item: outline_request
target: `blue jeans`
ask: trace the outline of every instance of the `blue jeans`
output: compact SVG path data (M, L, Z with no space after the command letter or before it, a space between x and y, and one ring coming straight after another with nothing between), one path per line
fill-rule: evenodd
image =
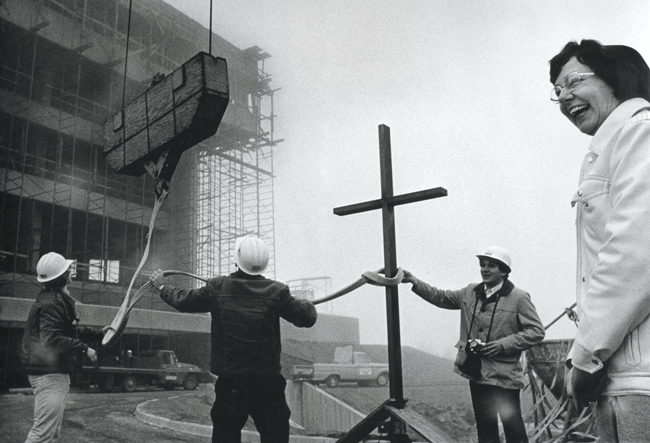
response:
M34 420L33 425L27 437L26 443L56 442L58 440L63 418L66 398L70 388L70 378L69 374L60 374L33 375L29 375L28 378L33 390L35 398L34 405Z
M634 395L627 396L601 396L597 403L596 416L596 425L600 443L638 443L650 441L650 396Z
M260 435L260 443L287 443L289 439L289 420L291 413L286 401L284 392L286 385L285 379L280 375L266 377L233 377L219 376L215 386L216 397L210 414L213 422L213 443L241 443L241 432L250 414Z

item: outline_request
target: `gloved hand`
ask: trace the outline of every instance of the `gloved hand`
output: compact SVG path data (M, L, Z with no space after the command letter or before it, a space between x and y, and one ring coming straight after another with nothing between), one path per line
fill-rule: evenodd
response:
M86 351L86 357L93 363L97 361L97 354L95 350L89 347L88 347Z
M604 367L592 374L574 367L571 369L571 393L578 408L586 407L591 402L597 401L604 388L605 384L607 381L606 370Z
M162 288L166 283L166 281L162 270L158 269L151 274L150 279L150 280L152 284L156 289L161 290Z

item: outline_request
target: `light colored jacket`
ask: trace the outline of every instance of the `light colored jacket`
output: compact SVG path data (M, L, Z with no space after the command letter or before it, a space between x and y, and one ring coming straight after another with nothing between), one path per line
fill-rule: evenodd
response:
M594 136L582 166L579 187L571 202L577 207L577 303L579 318L579 326L569 358L574 366L590 373L597 372L606 362L609 379L604 391L605 395L650 394L650 103L643 99L635 98L620 104L605 121Z
M418 280L411 290L428 302L441 308L461 311L460 338L456 345L458 352L453 370L460 375L477 383L497 386L508 389L522 389L524 385L524 377L521 362L521 352L541 342L546 333L528 293L515 287L509 280L505 280L501 289L486 300L483 285L471 284L461 290L443 290L435 288L424 282ZM461 372L457 367L466 360L465 346L469 338L478 338L484 342L488 341L488 331L490 331L489 342L497 341L503 346L504 352L491 359L481 356L481 379L474 379ZM496 303L496 309L493 322L492 317ZM497 304L495 295L500 296ZM474 323L471 322L475 311Z

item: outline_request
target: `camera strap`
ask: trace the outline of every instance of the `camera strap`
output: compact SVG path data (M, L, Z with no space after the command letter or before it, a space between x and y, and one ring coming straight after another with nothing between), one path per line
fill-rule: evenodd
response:
M497 308L498 303L500 299L500 294L497 294L493 310L489 327L486 339L486 343L489 343L489 340L494 318Z
M477 297L476 295L476 299L474 308L471 320L470 325L468 332L468 340L471 339L471 332L473 325L475 317L475 315L479 299L478 295Z
M491 330L493 323L498 303L500 299L500 294L497 293L495 302L488 331L486 339L486 343L490 342L489 341ZM471 332L473 325L476 311L478 303L480 297L476 295L476 300L468 333L468 340L471 339Z

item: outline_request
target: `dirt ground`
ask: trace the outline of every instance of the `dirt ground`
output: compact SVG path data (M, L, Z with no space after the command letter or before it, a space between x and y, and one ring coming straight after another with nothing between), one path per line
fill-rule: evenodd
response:
M196 443L207 443L211 439L177 432L169 429L158 428L141 422L134 416L137 405L152 399L165 400L171 397L182 396L185 391L141 390L131 393L104 393L73 390L68 397L61 435L59 441L67 443L121 443L144 442L171 443L175 442ZM34 399L32 394L18 393L0 394L0 440L4 443L24 443L32 424Z
M213 385L203 384L195 391L138 390L132 393L110 393L90 392L73 389L68 399L60 441L68 443L94 442L101 443L144 441L196 443L210 441L208 439L159 428L141 422L135 418L136 406L146 402L144 412L176 421L182 421L211 426L210 413L213 397ZM407 398L411 395L408 405L440 428L457 441L467 441L472 429L469 423L473 423L470 406L459 394L459 387L447 386L411 387L406 386L405 393ZM8 443L23 443L30 428L33 415L33 396L25 391L0 395L0 433L2 441ZM360 412L369 413L388 398L389 388L360 388L352 384L331 389L321 386L332 395L348 403ZM250 419L244 429L255 431L254 425ZM296 435L308 435L293 428L292 433ZM454 402L449 403L449 398L454 398Z

